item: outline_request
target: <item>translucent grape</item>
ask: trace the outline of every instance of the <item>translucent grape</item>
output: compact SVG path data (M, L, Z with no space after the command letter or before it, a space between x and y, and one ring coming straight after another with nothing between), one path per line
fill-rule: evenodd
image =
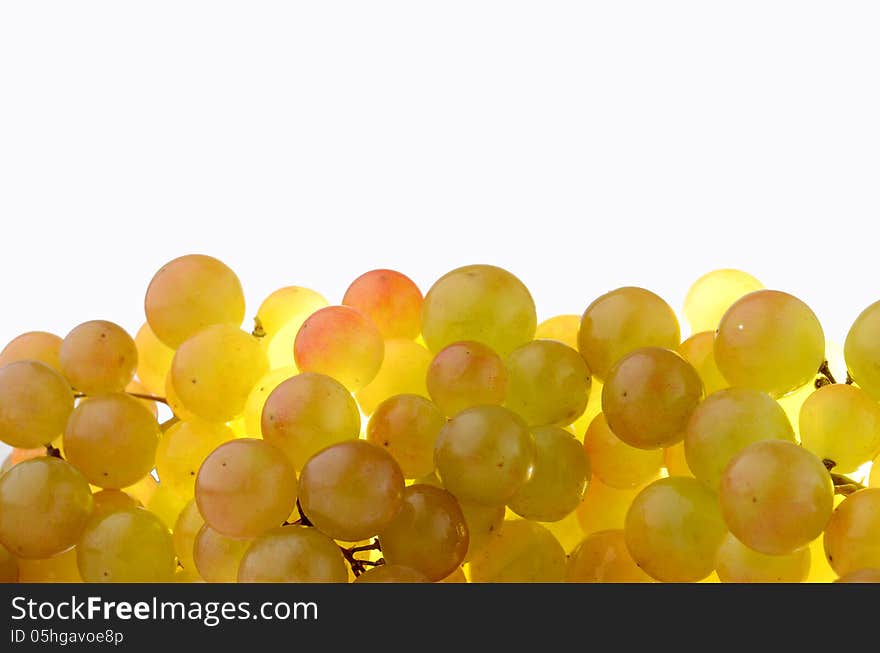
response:
M487 506L465 501L459 501L459 505L465 520L469 536L469 544L464 560L469 561L481 552L501 529L504 523L506 510L504 506Z
M137 333L134 340L137 351L137 377L151 394L162 396L165 390L165 382L171 367L174 354L174 350L166 345L153 333L148 324L144 323Z
M19 580L19 564L16 558L0 543L0 583L17 583Z
M810 550L810 570L805 582L812 583L826 583L834 581L837 577L837 575L830 565L826 557L823 542L824 538L824 534L812 541L808 547Z
M196 476L202 463L210 453L222 444L235 438L234 434L230 428L224 424L197 420L176 422L161 435L156 454L156 468L161 484L185 498L194 497Z
M240 281L234 272L222 262L209 256L194 254L177 258L163 266L151 280L145 298L145 312L150 327L159 339L171 348L175 348L199 331L210 325L222 324L238 328L243 321L245 310L245 301Z
M458 413L441 430L436 440L434 458L437 471L445 487L461 500L490 505L505 505L531 476L536 455L534 439L523 421L511 411L499 406L478 406Z
M728 533L725 537L718 551L716 561L716 570L721 581L725 583L799 583L805 581L810 571L810 548L806 546L784 555L768 555L752 550Z
M432 473L434 468L433 455L435 442L440 431L446 421L436 406L429 400L413 394L400 394L387 399L378 406L371 416L366 428L366 439L373 444L385 448L399 464L405 478L418 478Z
M573 551L568 557L566 568L566 582L573 583L643 583L652 582L651 578L637 566L626 547L623 530L613 529L594 533L586 537Z
M200 419L191 411L185 407L180 399L174 386L172 375L169 371L165 386L165 397L169 407L177 418L183 420L189 420Z
M342 301L343 305L351 306L370 318L385 338L415 338L420 333L420 320L423 297L418 287L410 278L394 270L380 269L368 272L357 278L348 288Z
M591 385L590 371L576 350L553 340L537 340L515 349L507 358L508 382L506 406L521 416L529 425L536 426L552 425L565 426L571 424L585 411L589 397Z
M0 353L0 368L14 362L26 360L37 360L60 372L60 351L62 340L59 336L51 333L39 331L34 331L21 334L9 342Z
M868 487L880 487L880 461L880 457L875 458L872 464L868 481Z
M152 475L146 475L135 483L124 488L125 493L130 495L142 505L146 506L159 489L159 483L154 479Z
M303 468L299 486L300 506L313 525L331 538L347 541L360 541L376 535L391 522L402 505L404 485L403 474L393 457L382 448L362 440L353 440L333 445L314 455Z
M43 457L29 460L18 464L0 478L0 543L18 558L43 558L63 552L76 544L93 510L93 498L86 479L70 464L57 458Z
M488 265L470 265L452 270L435 282L425 297L421 314L422 333L429 349L436 353L454 342L475 341L487 345L503 357L514 349L532 340L536 329L537 319L534 301L526 286L515 276L503 269Z
M297 375L299 371L294 367L290 366L269 370L254 386L248 396L243 413L245 435L257 436L261 433L261 423L264 406L270 394L283 382Z
M714 355L717 366L731 385L751 388L763 391L776 398L799 388L813 379L825 357L825 336L819 321L807 305L792 295L772 290L759 290L745 296L732 305L720 322L714 345Z
M836 508L825 530L824 547L828 562L839 577L866 568L880 568L880 489L870 488L851 494Z
M793 443L781 440L765 440L748 445L730 461L723 474L720 487L720 504L727 526L736 538L753 550L770 555L784 555L806 545L824 530L831 514L833 503L833 486L831 478L821 461L808 451Z
M354 582L361 583L425 583L432 582L421 572L408 566L390 564L386 564L371 568L357 578Z
M746 388L727 388L710 395L695 409L687 426L684 442L687 465L695 477L717 493L723 471L731 459L745 447L757 441L774 439L795 442L795 436L789 420L780 406L766 393Z
M532 475L514 494L508 502L509 508L522 517L536 521L550 522L559 521L578 507L582 500L590 474L590 463L582 445L573 435L559 427L549 426L532 429L535 446L535 458Z
M662 298L647 290L635 287L623 287L603 295L590 304L582 316L578 337L578 348L592 373L601 380L606 380L613 365L623 357L637 349L645 347L657 347L674 349L680 344L680 329L674 311Z
M174 576L175 558L172 537L165 525L152 513L141 508L128 508L105 514L89 522L76 548L78 568L84 581L93 583L102 582L125 583L170 582Z
M41 362L33 361L19 361L0 368L0 440L14 447L25 448L36 448L52 442L63 432L74 405L74 395L69 385L59 372Z
M117 489L105 489L93 493L93 509L92 516L106 513L125 508L143 507L139 501L125 492Z
M365 387L356 393L357 401L364 414L370 415L382 401L394 395L409 394L428 396L426 377L432 356L426 348L412 340L395 339L385 341L385 352L382 365L376 377Z
M580 326L581 315L559 315L549 318L538 325L535 334L535 339L549 339L558 341L576 350L578 349L578 333Z
M714 331L705 331L693 335L678 346L677 350L680 355L696 369L703 383L707 395L730 386L718 368L714 358L714 345L715 335Z
M179 398L186 408L201 418L212 421L229 421L242 413L252 388L268 370L268 361L256 338L231 325L214 325L201 330L181 344L174 355L171 371L172 382Z
M594 418L586 432L583 443L588 456L592 473L608 486L615 488L635 488L657 478L664 463L664 452L658 449L646 450L630 446L618 438L607 425L604 415L601 413Z
M716 553L727 530L718 507L717 498L697 480L684 477L670 477L655 481L638 494L627 512L624 529L626 546L638 566L653 578L666 582L695 582L707 577L714 570Z
M301 469L308 459L321 450L329 446L346 440L358 438L360 433L360 414L353 398L343 385L331 377L314 373L302 373L281 383L271 392L264 405L261 420L261 431L264 439L283 450L296 468Z
M60 358L61 370L73 387L85 393L92 394L122 391L133 378L137 367L138 355L134 340L122 327L109 321L95 320L80 324L67 334L60 349Z
M188 498L171 490L166 486L161 484L144 505L146 509L160 519L161 522L170 530L172 530L180 513L188 502Z
M610 371L602 392L602 409L608 425L616 436L629 445L645 450L671 446L683 438L686 425L703 394L702 382L696 370L680 356L672 351L655 347L648 347L631 352L619 361Z
M172 531L172 536L175 553L181 566L186 570L197 571L193 555L195 538L204 524L204 520L199 512L197 503L192 499L185 506L179 514Z
M844 346L844 353L847 369L850 375L861 388L876 399L880 399L880 301L872 304L862 311L851 326L846 338Z
M811 394L802 405L799 418L799 428L802 445L822 460L833 461L835 472L846 474L854 472L863 464L871 460L880 453L880 405L864 391L851 385L834 384L822 387Z
M626 489L617 489L606 485L594 474L589 481L583 501L576 511L581 527L585 535L600 531L623 528L627 511L634 498L642 488Z
M136 398L120 393L96 396L82 400L70 416L63 438L64 451L67 459L83 473L91 484L104 488L123 488L134 483L153 470L160 432L158 423Z
M248 539L236 539L220 534L205 523L196 535L193 545L192 557L199 575L205 581L211 583L233 583L237 581L240 563L252 541Z
M333 540L313 528L292 525L276 529L254 540L246 552L241 562L238 575L238 583L346 583L348 579L347 567L341 552Z
M684 312L693 332L715 331L725 311L735 302L746 294L763 289L762 283L746 272L734 269L718 269L703 275L690 287L684 301Z
M297 481L295 471L281 451L268 442L254 439L237 439L221 445L206 458L196 477L195 495L199 509L206 523L222 534L239 538L255 537L284 522L293 510L297 496Z
M257 312L256 321L267 339L271 340L289 325L294 324L297 330L308 317L316 311L327 306L328 302L322 295L310 289L297 286L287 286L272 292L261 304Z
M368 318L358 311L346 306L331 306L317 310L305 321L296 336L294 344L294 354L297 367L304 372L315 372L325 374L336 379L352 392L362 389L374 379L379 372L384 356L384 341L378 329Z
M65 552L48 558L32 559L18 559L19 573L19 583L83 583L77 564L77 553L76 548L71 548Z
M504 361L488 346L475 342L458 342L447 346L436 355L428 367L426 380L428 392L436 405L446 416L452 416L468 408L475 406L492 404L499 405L504 402L508 383L508 376Z
M148 389L136 380L133 380L128 383L124 389L125 393L134 395L138 394L143 395L149 395ZM159 412L157 402L153 400L143 397L137 397L138 401L146 408L155 419L158 419Z
M544 527L539 524L526 520L507 520L500 531L494 536L480 554L473 558L469 564L470 580L475 583L498 582L519 583L541 582L548 583L563 582L565 577L566 556L562 547L552 534Z
M838 578L835 582L840 583L880 583L880 569L866 568L851 572Z

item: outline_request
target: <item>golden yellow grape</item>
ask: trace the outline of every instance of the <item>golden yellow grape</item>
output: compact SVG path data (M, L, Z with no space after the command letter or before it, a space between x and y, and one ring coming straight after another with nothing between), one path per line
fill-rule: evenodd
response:
M558 341L576 350L578 349L577 339L580 326L581 316L577 315L560 315L549 318L537 325L535 335L535 339L549 339Z
M38 361L17 361L0 369L0 440L14 447L30 449L40 447L55 440L63 431L74 406L74 395L68 383L58 371Z
M21 334L9 342L0 353L0 368L14 362L26 360L37 360L60 372L60 351L62 340L58 335L41 331L32 331Z
M287 286L274 291L262 301L256 315L256 320L264 333L267 340L272 340L284 329L293 324L297 330L308 317L316 311L327 306L328 302L322 295L310 289L298 286ZM289 346L292 353L292 339Z
M82 392L93 394L123 391L128 383L133 379L138 364L138 352L133 338L120 326L112 322L101 320L95 320L79 324L65 337L60 350L60 358L61 370L72 386Z
M738 540L731 533L727 533L718 551L716 559L716 570L721 581L725 583L800 583L807 579L811 565L810 546L802 547L784 555L769 555L757 552L749 548Z
M202 420L180 421L168 428L160 437L156 454L156 468L161 485L187 499L194 497L196 476L201 465L208 455L223 443L235 439L235 435L229 427L221 423L208 422Z
M17 583L19 580L19 564L16 558L0 543L0 583Z
M385 340L385 350L383 362L377 375L370 383L356 393L357 402L364 414L371 415L380 403L393 395L410 394L428 396L426 378L432 357L429 351L422 345L412 340L402 339Z
M656 479L659 475L664 463L663 451L659 449L646 450L630 446L618 438L608 426L603 414L599 413L593 420L586 432L583 443L588 456L592 473L608 486L615 488L634 488Z
M508 373L503 359L489 347L478 342L468 342L464 341L450 344L439 352L430 363L426 373L426 383L431 399L444 414L451 417L468 408L479 405L500 405L504 403L508 384Z
M270 370L255 384L248 396L243 413L243 427L245 436L254 437L261 434L261 422L263 409L270 394L283 382L297 375L299 371L294 367L288 366Z
M840 583L880 583L880 569L872 568L864 568L849 573L838 578L835 582Z
M195 538L204 524L204 520L198 510L198 505L194 499L188 502L180 512L172 530L172 538L175 552L180 565L189 572L197 572L193 555Z
M644 583L653 582L653 579L638 567L626 547L623 530L614 529L597 532L587 536L572 552L568 557L566 567L566 582L573 583Z
M83 583L77 564L77 552L75 547L65 552L48 558L30 559L18 559L19 573L19 583Z
M707 395L731 385L720 372L714 358L714 345L715 335L714 331L704 331L693 335L679 345L677 349L678 353L696 369L703 383Z
M734 269L718 269L701 276L689 289L684 301L684 312L693 333L704 331L715 331L723 315L732 304L748 293L763 289L762 283L748 273Z
M535 582L552 583L563 582L565 577L566 556L562 547L552 534L544 527L537 523L526 520L507 520L500 531L494 536L483 550L469 562L469 574L472 583L528 583Z
M371 416L366 428L366 440L375 445L383 447L393 456L400 466L405 478L419 478L433 472L434 466L433 456L435 440L446 421L439 409L429 400L414 394L400 394L388 398L378 406Z
M880 489L868 488L857 492L849 496L836 508L825 530L824 541L824 549L829 564L840 577L865 568L880 568Z
M348 571L342 554L334 541L316 529L294 525L276 529L254 540L246 551L239 568L238 583L348 583Z
M134 340L137 351L137 377L150 393L161 397L165 390L165 382L171 367L174 354L174 350L166 345L153 333L148 324L144 323L138 331Z
M849 330L844 343L844 354L847 370L856 383L866 392L876 399L880 399L880 300L870 305L859 314Z
M393 270L379 269L367 272L353 281L345 293L342 304L355 308L371 319L386 339L402 338L413 339L420 334L420 321L423 296L417 285L408 276Z
M589 481L583 501L576 511L581 527L585 535L604 530L619 529L624 527L626 514L633 500L642 488L622 489L616 489L606 485L594 474Z
M413 568L401 565L385 564L367 570L367 571L356 578L355 583L427 583L431 582L425 574Z
M196 534L193 544L192 557L199 576L205 581L211 583L232 583L237 582L240 563L252 541L248 539L238 539L226 536L216 531L205 523Z

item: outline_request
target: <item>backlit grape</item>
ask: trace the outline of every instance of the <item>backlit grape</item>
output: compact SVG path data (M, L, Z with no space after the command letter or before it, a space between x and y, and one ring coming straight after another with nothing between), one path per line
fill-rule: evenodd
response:
M566 566L566 582L575 583L638 583L653 582L651 578L637 566L626 547L623 530L613 529L594 533L586 537L569 555Z
M237 539L220 534L205 523L196 535L193 544L192 556L199 576L208 583L233 583L237 581L240 563L252 540L248 539Z
M544 527L537 523L525 520L508 520L482 551L469 562L470 578L473 583L500 582L518 583L535 582L555 583L564 581L566 561L564 549L550 532Z
M332 539L313 528L292 525L276 529L256 539L251 543L241 561L238 574L238 583L347 583L348 573L342 554Z
M606 485L616 488L633 488L644 484L657 478L664 463L663 451L659 449L646 450L630 446L618 438L607 425L604 415L600 413L593 420L586 432L583 443L588 456L592 473L602 480Z
M406 276L396 271L385 269L378 269L365 273L352 282L345 294L342 304L353 307L371 319L385 338L414 338L420 333L420 320L423 298L421 292L414 282Z
M357 400L362 412L370 416L381 402L394 395L407 394L414 394L428 397L426 378L432 359L430 352L422 345L412 340L400 339L385 340L385 352L381 368L375 378L363 388L356 393Z
M137 368L138 354L134 340L123 328L109 321L96 320L81 324L68 333L61 345L60 354L61 370L72 386L78 390L90 394L122 391L133 378Z
M748 293L763 289L762 283L746 272L734 269L719 269L708 273L699 278L689 289L684 302L684 312L693 332L715 331L723 315L732 304Z
M504 402L507 390L508 376L504 361L488 346L475 342L458 342L447 346L435 356L427 370L426 383L432 400L445 415L452 416L468 408L475 406L492 404L499 405Z
M400 394L384 400L372 414L366 428L366 439L373 444L385 448L399 464L403 473L406 478L418 478L433 472L434 466L433 456L435 441L446 420L436 406L429 400L415 394Z
M58 335L41 331L32 331L21 334L9 342L0 353L0 368L17 361L30 360L39 361L60 372L60 352L62 340Z
M870 488L855 493L845 499L835 510L825 530L824 541L825 554L830 565L838 575L843 576L867 568L880 568L880 489Z
M74 406L74 395L69 385L59 372L43 363L35 361L19 361L0 368L0 440L14 447L33 448L42 446L55 440L63 431Z
M810 568L810 548L806 546L784 555L769 555L753 551L728 532L719 549L716 560L716 569L721 582L730 583L801 583L807 578Z
M156 455L156 468L161 484L184 497L190 498L194 497L196 476L202 463L209 454L222 444L235 438L234 434L230 428L224 424L196 420L178 422L161 434Z

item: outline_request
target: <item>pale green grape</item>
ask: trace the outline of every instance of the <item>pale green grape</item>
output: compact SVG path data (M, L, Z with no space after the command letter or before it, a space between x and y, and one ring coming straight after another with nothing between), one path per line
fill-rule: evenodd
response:
M492 538L488 544L469 564L470 580L475 583L500 582L520 583L535 582L551 583L563 582L565 577L566 556L562 547L552 534L544 526L527 520L507 520L500 531Z
M880 399L880 301L872 304L862 311L851 326L846 338L844 346L844 355L848 371L851 376L860 387L876 399Z
M718 368L714 358L714 349L715 331L705 331L693 335L678 346L677 350L680 355L696 369L703 383L707 395L730 386Z
M423 297L417 285L409 278L401 273L386 269L380 269L367 272L356 279L348 288L341 304L355 308L371 319L386 339L405 338L412 339L418 336L420 331L420 320Z
M60 360L61 370L72 386L80 391L91 394L123 391L128 383L133 379L138 364L138 353L134 340L121 326L108 321L96 320L83 323L76 327L65 337L60 350Z
M716 561L716 570L721 581L725 583L799 583L805 581L810 571L810 548L806 546L784 555L769 555L753 551L728 532L718 551Z
M62 340L59 336L51 333L39 331L33 331L21 334L9 342L0 353L0 368L17 361L32 360L39 361L60 372L60 351Z
M590 534L576 547L568 557L566 568L566 582L573 583L645 583L652 582L651 578L637 566L626 547L623 529L612 529Z
M684 302L684 312L693 332L714 331L728 308L735 302L746 294L763 289L762 283L748 273L734 269L718 269L703 275L689 289Z
M254 540L245 553L239 566L238 583L347 583L348 571L341 552L333 540L314 528L292 525L276 529Z
M356 578L355 583L426 583L431 582L425 574L413 568L401 565L385 564L367 570L367 571Z
M412 340L402 339L385 340L385 353L381 368L375 378L365 387L356 393L358 403L364 414L371 415L381 402L394 395L407 394L414 394L428 397L426 378L432 358L430 352L422 345Z
M434 468L433 456L435 440L446 421L436 406L429 400L415 394L400 394L384 400L372 414L366 428L366 440L375 445L384 447L394 458L400 466L405 478L418 478L432 473Z
M663 451L658 449L647 450L630 446L618 438L608 426L603 414L599 413L593 420L586 432L583 443L588 456L592 473L608 486L615 488L634 488L658 478L664 463Z
M580 326L581 316L577 315L560 315L549 318L537 325L535 335L535 339L548 339L558 341L573 349L578 350L578 333Z
M252 541L248 539L237 539L220 534L205 523L196 534L193 544L192 556L199 576L205 581L211 583L233 583L237 581L240 563Z
M308 317L316 311L327 306L328 302L322 295L310 289L297 286L287 286L274 291L261 303L256 315L256 320L268 340L275 338L279 333L289 325L294 324L297 330ZM292 352L292 339L289 346Z
M173 543L176 555L181 566L186 570L195 572L196 568L193 554L195 538L204 524L204 520L199 512L197 502L193 499L186 504L179 514L172 532Z
M880 568L880 489L868 488L857 492L849 496L836 508L825 530L824 539L824 548L827 559L832 568L840 577L867 568Z
M176 422L160 436L156 457L156 468L161 484L185 498L194 497L196 476L202 463L209 454L222 444L235 438L233 431L224 424L196 420Z
M14 447L30 449L42 446L55 440L63 431L74 406L74 397L70 386L58 371L38 361L18 361L0 368L0 440Z
M137 351L137 377L150 393L161 397L165 390L165 382L171 367L174 354L174 350L163 343L150 329L149 324L144 323L137 333L134 340Z
M468 408L479 405L499 405L504 402L508 383L508 376L504 361L491 348L478 342L457 342L447 346L435 356L427 370L426 383L431 398L440 410L447 416L452 416Z

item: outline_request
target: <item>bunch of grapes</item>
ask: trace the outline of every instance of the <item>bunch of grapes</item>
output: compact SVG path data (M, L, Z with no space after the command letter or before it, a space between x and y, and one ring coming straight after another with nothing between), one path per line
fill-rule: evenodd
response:
M775 582L880 580L880 486L880 473L868 471L880 451L880 302L857 316L844 345L845 383L834 380L822 327L809 307L791 294L767 289L744 272L719 269L692 285L683 308L693 334L683 341L675 311L646 288L622 287L595 299L581 315L560 315L538 324L533 296L515 275L491 265L472 265L448 272L424 294L401 272L374 269L353 281L338 306L306 287L286 286L269 295L257 309L253 329L242 330L246 305L240 279L225 264L207 255L185 255L156 272L145 294L146 321L134 337L114 322L95 320L77 326L63 338L44 332L25 332L0 352L0 440L14 448L0 471L0 582Z

